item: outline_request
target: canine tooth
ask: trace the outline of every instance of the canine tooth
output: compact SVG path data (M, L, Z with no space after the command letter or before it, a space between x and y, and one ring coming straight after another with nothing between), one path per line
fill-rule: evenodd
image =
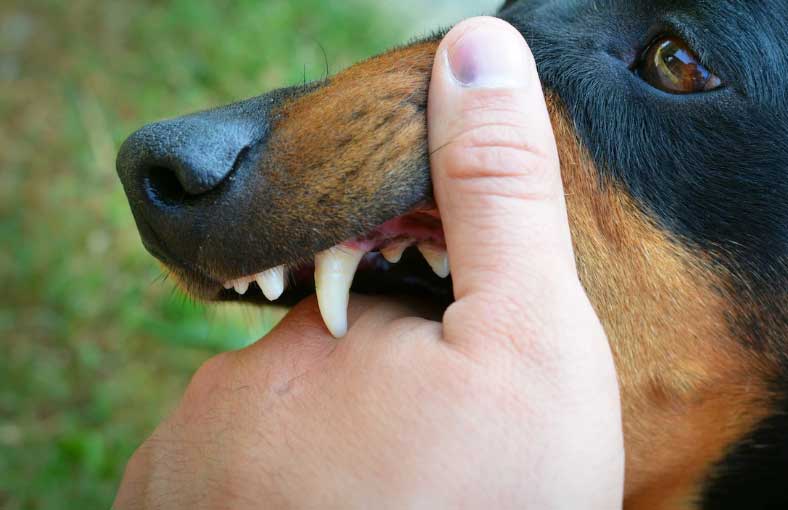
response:
M364 251L343 247L336 247L320 253L315 256L315 283L318 302L321 314L328 329L334 337L340 338L346 335L348 327L347 320L347 311L350 288L356 271L360 262L365 255Z
M438 276L442 278L447 278L450 274L450 269L448 256L448 252L444 249L443 249L424 243L418 245L418 249L422 254L427 262Z
M235 290L238 294L243 295L248 291L249 286L250 282L247 280L238 280L233 283L233 285Z
M380 250L380 252L385 259L390 263L399 263L405 250L410 246L410 242L399 242L391 244Z
M285 287L285 266L279 266L259 274L256 277L256 281L266 298L271 301L275 301L283 294Z

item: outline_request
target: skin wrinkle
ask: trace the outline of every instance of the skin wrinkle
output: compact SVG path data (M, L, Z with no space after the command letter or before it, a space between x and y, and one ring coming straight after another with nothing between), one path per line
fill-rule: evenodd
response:
M690 501L714 463L722 457L728 445L736 441L767 413L765 379L772 369L744 350L726 326L725 314L738 314L731 306L729 275L683 247L648 219L627 195L601 176L586 151L581 147L565 113L552 95L547 98L559 148L570 222L574 238L580 277L610 337L622 388L628 460L627 483L627 508L668 508L677 501ZM307 222L325 222L324 213L305 207L320 201L332 208L334 217L357 217L359 202L377 194L387 181L397 180L405 168L419 168L410 163L426 157L424 113L410 107L402 111L400 97L392 93L387 103L370 107L368 114L354 121L350 142L344 122L357 108L365 93L379 89L369 83L379 72L376 68L401 61L429 61L436 45L425 43L364 63L331 80L329 84L282 106L270 143L270 158L280 170L269 176L272 185L293 194L292 203L303 204L288 213L307 216ZM410 89L426 87L425 78L401 74L402 83L395 82L388 70L386 87L410 96L425 94ZM333 139L345 141L341 155L320 152L334 150ZM430 66L406 66L407 72L426 73ZM319 170L329 161L335 174ZM328 136L317 150L311 143ZM282 398L293 390L284 382ZM654 454L655 444L667 445ZM324 235L341 230L328 227ZM364 76L363 89L355 81ZM334 112L327 120L324 111ZM435 150L452 150L449 145ZM315 172L324 177L315 181Z
M651 205L642 189L634 193L621 176L659 161L680 168L688 160L708 161L697 138L689 138L690 157L669 151L658 157L653 147L670 146L670 132L653 133L646 125L624 121L633 114L608 96L599 97L584 107L588 112L609 111L603 122L594 123L595 137L619 141L619 147L595 145L577 131L578 114L549 92L548 103L558 145L580 278L610 338L622 389L627 456L627 508L644 510L690 506L719 461L764 418L775 411L773 380L778 378L786 327L779 318L786 307L785 290L771 289L767 278L756 280L741 277L748 269L734 267L730 246L749 247L745 239L731 240L728 246L698 247L696 243L670 229L660 215L671 214L680 222L681 210ZM287 256L305 257L299 233L329 245L370 229L369 211L383 216L379 196L404 208L412 205L398 198L427 168L425 111L427 79L437 43L430 41L399 49L356 66L301 96L278 105L267 158L258 170L266 175L268 189L276 189L276 218L258 221L280 223L272 228L272 238L292 238ZM708 182L701 173L681 175L689 187L705 185L710 196L722 196L728 180ZM639 172L648 176L643 189L651 194L663 189L654 172ZM714 215L731 207L730 199L708 204L707 213ZM627 139L616 138L612 125L632 126ZM738 145L719 133L711 133L715 145ZM594 74L579 74L580 83L592 91ZM785 262L772 268L776 280L784 274ZM610 169L595 162L607 160L621 163ZM759 159L768 159L764 147L754 147ZM685 117L675 120L675 126L687 130ZM716 173L723 176L729 167L715 167ZM432 152L453 149L448 143ZM419 200L430 192L424 185ZM763 303L764 296L773 298L775 303Z
M723 316L732 301L718 292L731 286L708 263L691 254L649 221L625 194L604 181L577 140L563 111L548 97L562 161L571 227L575 236L580 275L609 334L618 363L623 391L629 457L628 494L631 507L655 508L676 498L686 499L696 492L708 468L723 455L725 447L746 432L766 411L761 406L764 384L755 383L760 392L741 394L732 381L742 381L752 370L766 372L741 348L724 325ZM367 136L355 138L345 149L341 159L366 161L367 143L401 161L403 147L412 155L423 134L423 123L408 118L421 115L415 111L388 113L386 105L378 105L374 113L362 119L375 127ZM271 149L279 158L283 153L276 140L287 139L287 153L296 153L303 140L312 140L311 127L325 125L309 119L314 112L342 111L351 94L357 102L356 89L340 90L337 84L349 85L341 74L332 90L321 89L283 107L282 122L275 131ZM730 420L732 425L725 431L707 433L709 444L697 458L686 455L705 441L691 435L684 439L668 436L663 440L675 443L660 461L651 454L655 438L666 436L659 431L713 427L721 421ZM351 192L339 195L339 186L333 192L341 216L344 202L358 185L367 194L382 187L380 179L397 178L367 163L357 167L351 163L341 168L366 168L364 172L352 174ZM714 406L717 384L725 380L726 398L742 400L740 408L751 412L727 411ZM424 61L432 57L434 46L426 43L400 57L404 60L414 59L413 51L425 52ZM374 76L375 61L354 67L348 74ZM304 186L323 186L322 196L332 196L331 178L318 184L311 180ZM716 337L727 346L722 352L710 351L707 340ZM420 126L403 139L399 122L407 126ZM381 117L403 119L398 122L374 120ZM677 480L673 472L685 473L686 477ZM306 167L323 160L322 155ZM449 145L435 150L452 150ZM709 412L716 416L707 422ZM392 104L401 104L394 96ZM330 129L342 131L342 125Z

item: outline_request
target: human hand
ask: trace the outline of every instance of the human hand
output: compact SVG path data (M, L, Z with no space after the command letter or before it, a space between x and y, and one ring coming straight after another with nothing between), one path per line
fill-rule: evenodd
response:
M606 336L577 278L556 148L535 65L520 34L502 21L479 17L460 24L447 35L437 53L429 100L429 131L436 200L441 213L451 264L456 299L438 323L422 318L430 313L428 305L359 297L350 300L348 335L338 343L326 332L314 298L299 304L265 340L245 350L218 356L198 370L177 410L132 457L116 501L116 509L233 508L612 508L621 507L623 486L623 442L616 375Z

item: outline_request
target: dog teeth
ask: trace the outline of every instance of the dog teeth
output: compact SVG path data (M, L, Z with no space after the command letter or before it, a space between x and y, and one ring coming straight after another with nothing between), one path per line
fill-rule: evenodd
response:
M229 281L223 284L224 288L228 290L233 289L240 295L245 295L248 291L251 283L256 281L263 293L269 300L274 301L278 299L283 294L285 287L285 266L280 266L255 275Z
M279 266L277 267L256 275L255 280L267 299L274 301L281 297L285 288L285 266Z
M333 248L315 255L315 286L320 311L327 328L334 337L339 338L344 337L348 331L347 312L351 284L358 266L365 254L364 251L343 246Z
M447 250L425 243L418 244L419 251L421 252L427 262L436 274L441 278L447 278L450 274L450 268Z
M357 268L367 252L343 245L335 247L315 255L315 285L320 313L329 332L336 338L342 338L347 334L348 328L347 312L351 287ZM279 266L252 276L226 282L224 289L234 289L239 295L244 295L248 292L251 282L256 282L268 300L275 301L282 296L286 287L286 266ZM447 278L450 273L449 260L447 251L430 243L418 243L418 248L434 272L441 278ZM392 243L380 250L381 255L390 263L394 264L400 261L405 250L416 241L405 240Z
M245 295L248 290L250 283L248 280L238 280L234 282L233 281L233 286L236 292L240 295Z
M411 241L403 241L399 242L393 243L380 250L381 255L390 263L394 264L400 262L404 252L412 243Z

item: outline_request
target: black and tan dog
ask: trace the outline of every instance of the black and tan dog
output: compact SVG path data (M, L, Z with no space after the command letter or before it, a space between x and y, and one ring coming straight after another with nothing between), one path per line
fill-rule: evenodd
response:
M626 506L633 509L680 508L725 509L788 508L788 150L788 0L510 0L498 14L523 32L537 58L557 136L580 275L609 336L615 354L623 394L627 456ZM366 61L324 82L279 91L227 107L145 127L124 143L117 166L146 247L167 266L189 292L201 299L293 303L318 289L321 310L332 333L342 335L343 302L355 272L354 292L417 294L447 303L452 299L439 217L432 206L426 137L426 91L439 35Z

